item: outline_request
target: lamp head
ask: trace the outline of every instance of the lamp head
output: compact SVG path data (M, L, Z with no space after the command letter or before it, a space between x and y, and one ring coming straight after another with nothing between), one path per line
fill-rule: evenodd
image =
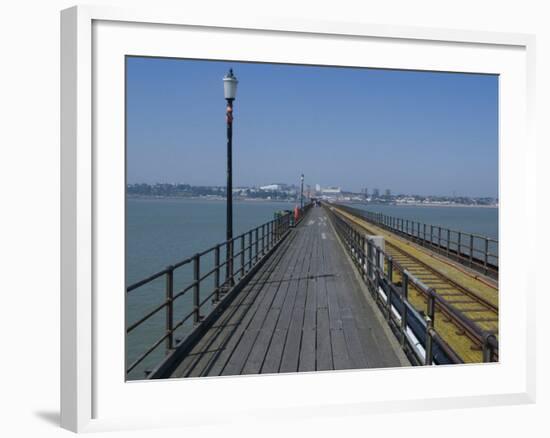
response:
M224 85L224 93L225 99L229 100L233 100L236 98L236 94L238 81L234 74L231 68L223 79Z

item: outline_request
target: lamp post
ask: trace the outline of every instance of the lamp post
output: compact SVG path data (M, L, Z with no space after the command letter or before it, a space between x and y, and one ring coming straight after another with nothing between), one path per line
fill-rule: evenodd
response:
M301 187L300 204L300 208L303 209L303 192L304 178L304 174L301 174Z
M226 280L231 287L234 283L233 278L233 232L232 193L232 136L233 114L233 101L235 100L238 81L231 68L227 75L223 78L224 88L224 96L227 102L226 113L227 135L227 180L226 195L227 199L226 216L226 238L227 242L226 249Z

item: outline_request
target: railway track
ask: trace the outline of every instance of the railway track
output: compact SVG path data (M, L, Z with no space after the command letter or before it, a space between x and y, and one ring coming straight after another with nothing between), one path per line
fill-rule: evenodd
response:
M467 362L479 362L480 352L485 334L493 334L498 337L498 305L495 301L488 299L473 289L465 286L454 280L444 273L385 238L385 252L393 258L395 275L393 280L396 285L401 285L402 274L405 270L427 286L433 288L442 304L436 304L436 310L440 315L436 320L436 325L441 332L446 342ZM381 234L376 227L369 223L365 219L335 207L335 211L356 229L371 235ZM418 311L425 311L427 298L421 289L410 284L414 292L411 297L411 301Z

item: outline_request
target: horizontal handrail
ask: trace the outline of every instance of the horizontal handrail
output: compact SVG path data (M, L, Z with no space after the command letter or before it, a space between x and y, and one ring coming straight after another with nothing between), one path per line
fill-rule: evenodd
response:
M127 325L126 334L130 334L165 308L163 335L155 341L127 367L126 374L130 373L159 347L164 341L166 354L174 350L184 339L175 340L175 331L191 318L195 326L200 325L202 320L209 314L225 295L240 281L287 235L291 228L299 224L312 204L308 203L302 208L297 208L294 213L286 212L270 221L175 263L125 288L127 296L132 292L147 285L160 278L165 278L164 299L135 321ZM191 310L180 316L179 322L173 323L176 313L174 303L181 297L189 293L193 294ZM186 266L192 267L192 280L175 292L174 277L177 270ZM212 279L213 284L207 294L203 294L204 282L208 279ZM204 271L205 257L213 257L212 266ZM211 302L210 309L204 309ZM222 259L222 253L226 253Z

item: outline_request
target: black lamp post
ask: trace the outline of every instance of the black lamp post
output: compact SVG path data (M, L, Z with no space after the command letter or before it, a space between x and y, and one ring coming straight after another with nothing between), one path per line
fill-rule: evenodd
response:
M226 251L226 279L230 285L234 285L233 276L233 232L232 193L232 136L233 114L233 101L235 100L238 81L231 68L227 75L223 78L224 86L224 95L227 102L226 112L227 134L227 183L226 194L227 198L226 221L226 238L227 242Z
M304 178L304 174L301 174L301 187L300 204L300 208L303 209L303 192Z

